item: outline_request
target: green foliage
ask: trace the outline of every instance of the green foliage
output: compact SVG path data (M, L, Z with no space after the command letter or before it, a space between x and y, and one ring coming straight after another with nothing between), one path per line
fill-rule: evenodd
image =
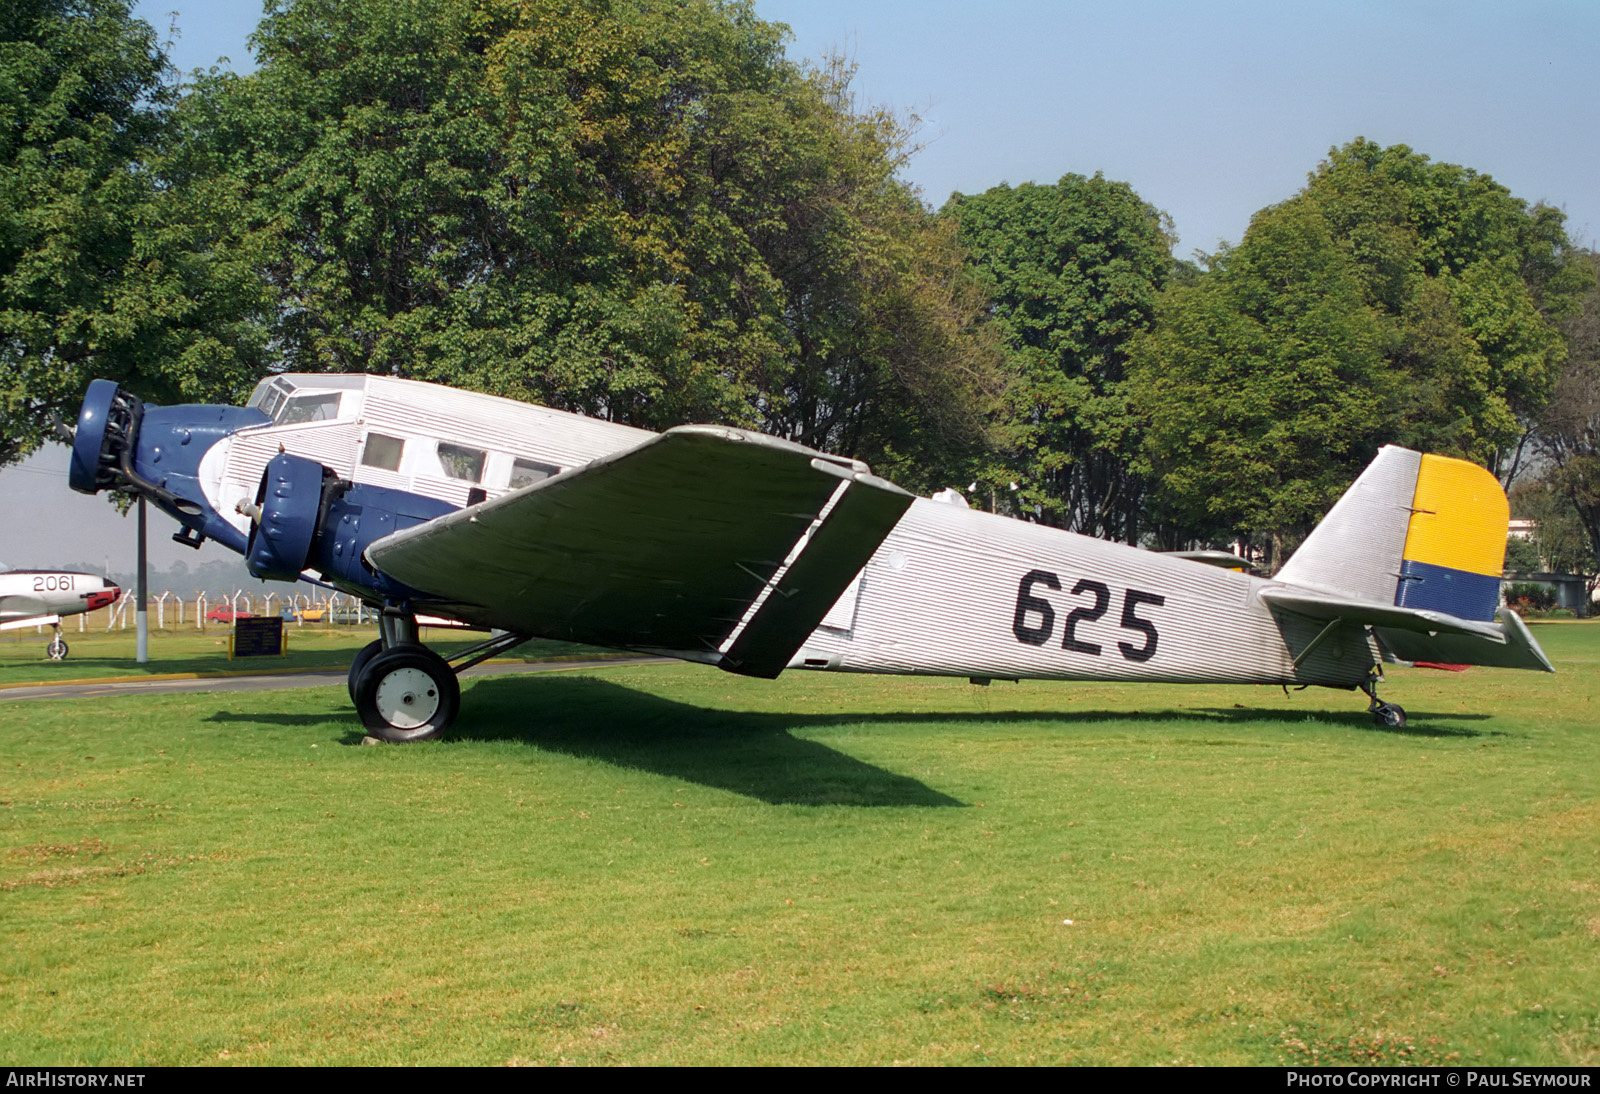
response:
M848 71L805 72L784 58L781 27L758 20L746 3L573 0L302 0L273 7L255 36L259 71L204 79L184 105L183 180L196 186L222 239L217 252L256 268L278 296L267 328L288 369L384 372L518 397L655 429L697 419L758 426L820 446L916 468L951 447L963 452L983 443L983 394L993 386L991 355L971 330L982 303L970 290L947 237L893 176L905 135L890 116L849 110Z
M1591 286L1579 306L1561 325L1571 351L1551 399L1541 414L1537 432L1538 448L1548 461L1542 479L1543 486L1566 502L1562 507L1547 503L1553 517L1563 513L1580 530L1587 547L1586 572L1600 573L1600 288ZM1600 255L1584 251L1582 262L1593 274L1600 273Z
M1548 611L1556 606L1557 598L1556 590L1549 586L1535 582L1513 582L1506 585L1504 592L1506 603L1518 610Z
M1221 542L1240 532L1260 530L1274 547L1273 564L1281 563L1286 539L1311 526L1374 453L1366 431L1381 405L1377 390L1383 340L1379 318L1362 301L1361 287L1315 210L1289 202L1256 215L1244 246L1221 257L1213 274L1193 285L1176 287L1162 298L1156 329L1139 344L1132 379L1133 398L1149 421L1146 472L1161 483L1150 521L1169 548L1193 539Z
M1000 186L975 196L955 195L942 213L959 224L959 237L989 296L991 321L1004 343L1010 377L999 432L1006 451L983 478L991 491L1011 479L1020 485L1010 507L1047 523L1109 538L1133 539L1144 486L1128 469L1128 456L1137 449L1139 434L1126 400L1125 377L1130 340L1153 322L1157 293L1171 270L1170 237L1161 215L1125 184L1069 174L1053 185Z
M164 65L149 25L132 19L124 0L9 0L0 14L0 465L17 460L38 446L54 411L70 418L80 389L95 375L125 376L140 366L139 319L126 308L121 292L135 258L135 215L150 198L149 180L138 169L160 134L170 95L161 81Z
M1159 330L1140 345L1134 370L1137 403L1152 422L1146 467L1162 481L1156 516L1171 539L1256 533L1279 547L1303 535L1381 443L1396 443L1497 466L1517 447L1532 416L1548 397L1567 350L1555 321L1572 312L1594 278L1574 256L1558 210L1525 204L1489 177L1412 152L1361 140L1333 150L1297 197L1257 214L1239 247L1220 253L1199 283L1175 285L1163 302Z
M1579 510L1571 498L1559 485L1563 479L1559 468L1547 468L1544 479L1526 484L1520 484L1509 493L1514 515L1533 520L1530 543L1540 563L1531 568L1565 573L1594 574L1600 571L1600 559L1593 550Z
M1543 564L1537 547L1530 538L1508 538L1504 564L1505 571L1515 572L1535 572L1543 569Z
M196 179L191 187L175 187L166 155L176 91L149 24L131 18L124 0L20 0L0 13L0 466L36 448L55 415L70 423L90 379L110 378L160 402L236 399L261 372L265 338L251 318L265 303L260 277L233 252L218 250L218 225L237 215L237 205L216 204L228 181Z

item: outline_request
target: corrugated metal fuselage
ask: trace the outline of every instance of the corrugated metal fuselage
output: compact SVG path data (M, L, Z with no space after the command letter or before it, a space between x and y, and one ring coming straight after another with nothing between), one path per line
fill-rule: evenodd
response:
M1292 651L1308 647L1322 627L1297 615L1272 612L1256 594L1271 581L946 503L918 499L793 660L789 667L841 671L1007 678L1310 683L1349 687L1363 682L1379 655L1361 628L1350 628L1323 642L1296 668ZM242 533L249 527L237 504L253 499L264 466L281 449L322 462L343 478L466 505L475 486L491 499L514 489L513 461L532 460L554 471L575 469L651 437L645 431L509 400L384 377L341 377L343 399L336 417L324 421L270 424L238 431L207 453L199 472L210 504ZM441 456L449 445L476 447L487 453L470 480ZM372 461L374 434L402 442L393 468ZM329 378L299 374L282 378L312 392Z
M1099 679L1185 682L1310 683L1352 688L1365 680L1379 654L1360 627L1334 634L1296 668L1291 650L1305 650L1322 628L1307 619L1272 612L1257 594L1274 583L1231 571L949 504L919 498L865 567L859 580L804 646L793 667L882 673L1077 680Z

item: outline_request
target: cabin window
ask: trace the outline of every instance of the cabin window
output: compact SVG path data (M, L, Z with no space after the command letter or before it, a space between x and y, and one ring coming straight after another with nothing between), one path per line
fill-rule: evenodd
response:
M390 471L398 471L404 447L404 440L375 433L369 433L366 438L361 461L363 465Z
M291 397L279 414L275 415L275 424L286 425L337 419L341 396L339 392L322 394L312 394Z
M514 460L509 485L510 489L516 489L542 481L560 472L560 467L519 458Z
M470 448L445 442L439 442L437 448L438 456L445 474L454 479L476 483L481 481L487 454L484 450Z

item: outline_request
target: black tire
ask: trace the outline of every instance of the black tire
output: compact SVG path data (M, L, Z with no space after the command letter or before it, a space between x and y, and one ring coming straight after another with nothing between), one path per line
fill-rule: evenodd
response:
M46 650L48 658L55 661L64 660L69 652L69 645L57 636L47 646Z
M447 730L459 711L460 693L457 678L447 663L435 653L420 645L406 645L384 650L370 659L356 680L354 699L358 715L372 736L393 743L406 743L431 739Z
M381 640L375 640L364 647L356 654L352 662L348 673L347 682L348 691L353 704L355 701L357 682L361 673L370 661L382 651L383 645Z
M1375 721L1380 725L1393 729L1403 728L1407 721L1406 713L1403 708L1395 704L1382 703L1374 712Z

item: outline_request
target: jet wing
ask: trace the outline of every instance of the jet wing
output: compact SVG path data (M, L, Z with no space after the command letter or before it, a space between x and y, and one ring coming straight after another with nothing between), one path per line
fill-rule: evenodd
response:
M668 431L632 448L495 499L382 538L367 548L368 563L437 599L438 608L464 620L501 629L614 647L663 652L758 676L777 676L913 501L912 495L870 473L863 463L826 456L794 443L735 429L691 425Z
M62 618L58 615L37 615L21 617L0 622L0 631L19 629L31 626L58 626ZM0 618L4 618L4 610L0 607Z

